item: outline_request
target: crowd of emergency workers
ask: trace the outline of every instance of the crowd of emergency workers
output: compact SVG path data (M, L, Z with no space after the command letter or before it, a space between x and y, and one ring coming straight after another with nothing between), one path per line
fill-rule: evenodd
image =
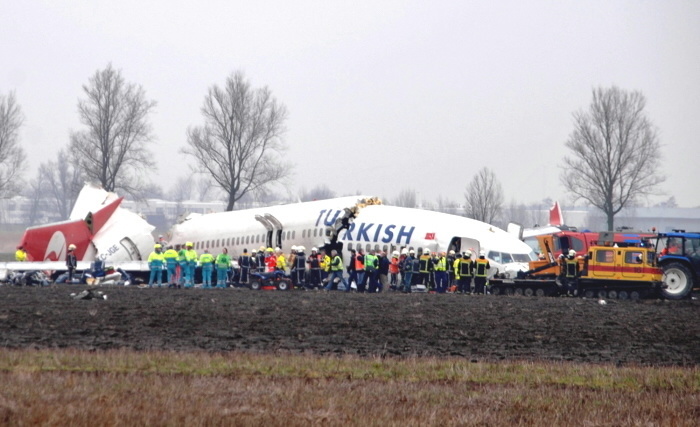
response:
M289 278L295 288L309 290L342 290L346 292L378 293L388 290L410 293L417 286L422 285L421 290L439 293L485 294L490 265L482 250L475 259L470 249L458 254L451 250L447 252L433 252L426 250L407 248L388 254L384 251L371 249L366 252L361 248L350 250L349 264L345 265L338 251L312 248L309 254L304 246L291 246L289 254L278 248L262 247L249 251L245 248L235 261L224 247L216 256L206 249L199 255L191 241L181 245L155 244L153 252L148 257L150 275L148 286L159 286L195 288L195 271L199 267L201 274L201 288L224 288L234 284L245 286L250 284L253 276L266 278L276 274Z

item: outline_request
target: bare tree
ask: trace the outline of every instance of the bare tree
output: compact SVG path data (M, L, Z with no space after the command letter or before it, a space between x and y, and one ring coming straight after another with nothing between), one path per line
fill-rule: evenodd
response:
M436 204L435 210L440 212L454 214L461 214L461 211L459 203L439 195Z
M396 199L394 203L395 206L404 207L415 208L418 206L417 195L416 191L412 189L403 189L399 194Z
M49 161L40 165L39 170L39 180L43 197L47 198L50 208L62 219L68 219L72 209L85 181L85 175L71 164L67 152L63 149L59 151L56 161Z
M320 184L307 191L303 188L301 189L299 199L304 202L309 201L330 199L336 197L336 193L329 188L326 184Z
M606 215L608 230L614 230L614 217L626 206L642 195L652 194L656 186L665 179L659 175L660 153L660 145L655 128L644 111L646 99L639 91L627 92L614 86L608 89L598 88L593 90L593 98L588 112L579 112L574 114L574 130L565 144L571 151L571 157L565 157L561 181L577 199L584 199L602 211Z
M170 190L168 197L172 200L179 203L185 201L192 199L192 185L189 177L179 176Z
M18 193L20 187L18 181L21 176L25 162L25 153L19 143L19 130L23 124L24 118L20 107L17 103L14 93L10 92L7 96L0 94L0 198L10 197Z
M214 85L209 90L201 110L205 122L203 126L190 128L187 133L189 146L181 151L196 158L199 172L208 173L227 196L227 211L233 210L235 203L250 192L261 191L275 183L279 183L288 176L291 167L283 163L279 156L286 148L281 138L285 130L284 125L287 115L286 106L277 102L268 88L253 89L241 71L229 75L223 88Z
M503 191L500 183L491 169L484 167L475 175L466 190L465 196L466 200L466 213L468 217L491 224L499 217L503 203Z
M99 183L106 191L120 191L141 199L147 183L143 178L143 172L156 166L148 146L153 140L148 117L157 103L146 99L144 88L125 81L120 71L114 69L110 63L106 69L96 72L90 79L88 84L82 86L87 98L79 101L78 108L81 122L87 129L71 133L70 151L77 169L82 170L89 180Z

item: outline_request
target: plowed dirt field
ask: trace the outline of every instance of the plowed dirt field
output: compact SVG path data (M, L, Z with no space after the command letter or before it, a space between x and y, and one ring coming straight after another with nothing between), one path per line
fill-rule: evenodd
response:
M143 289L132 287L100 287L108 299L76 300L69 295L84 290L84 286L57 285L43 288L0 286L0 348L51 348L161 350L223 352L232 351L384 357L440 356L463 357L473 361L500 360L554 360L602 363L655 365L696 365L700 363L700 300L670 301L656 300L599 302L580 298L544 298L418 294L346 294L341 292L220 290Z

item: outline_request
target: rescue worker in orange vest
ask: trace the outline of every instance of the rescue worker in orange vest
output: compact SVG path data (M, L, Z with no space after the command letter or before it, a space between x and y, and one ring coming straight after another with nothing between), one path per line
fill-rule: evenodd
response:
M396 291L400 290L399 287L399 283L398 279L400 267L399 269L399 252L395 250L392 252L392 256L390 262L389 268L390 278L390 289Z
M474 262L474 281L475 285L474 294L484 294L486 291L487 279L490 267L490 263L485 257L485 253L482 249L479 254L479 258Z
M360 247L358 247L358 252L355 258L355 267L357 274L356 286L359 293L364 293L366 289L366 278L365 261L364 250Z
M277 261L273 251L273 249L269 247L265 249L265 258L266 272L270 273L275 271L275 270L277 266Z

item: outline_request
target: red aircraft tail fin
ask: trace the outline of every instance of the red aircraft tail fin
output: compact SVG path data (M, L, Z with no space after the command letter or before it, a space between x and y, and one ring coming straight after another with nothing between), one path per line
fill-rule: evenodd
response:
M549 225L556 226L560 226L564 224L563 217L559 204L556 201L549 212Z

